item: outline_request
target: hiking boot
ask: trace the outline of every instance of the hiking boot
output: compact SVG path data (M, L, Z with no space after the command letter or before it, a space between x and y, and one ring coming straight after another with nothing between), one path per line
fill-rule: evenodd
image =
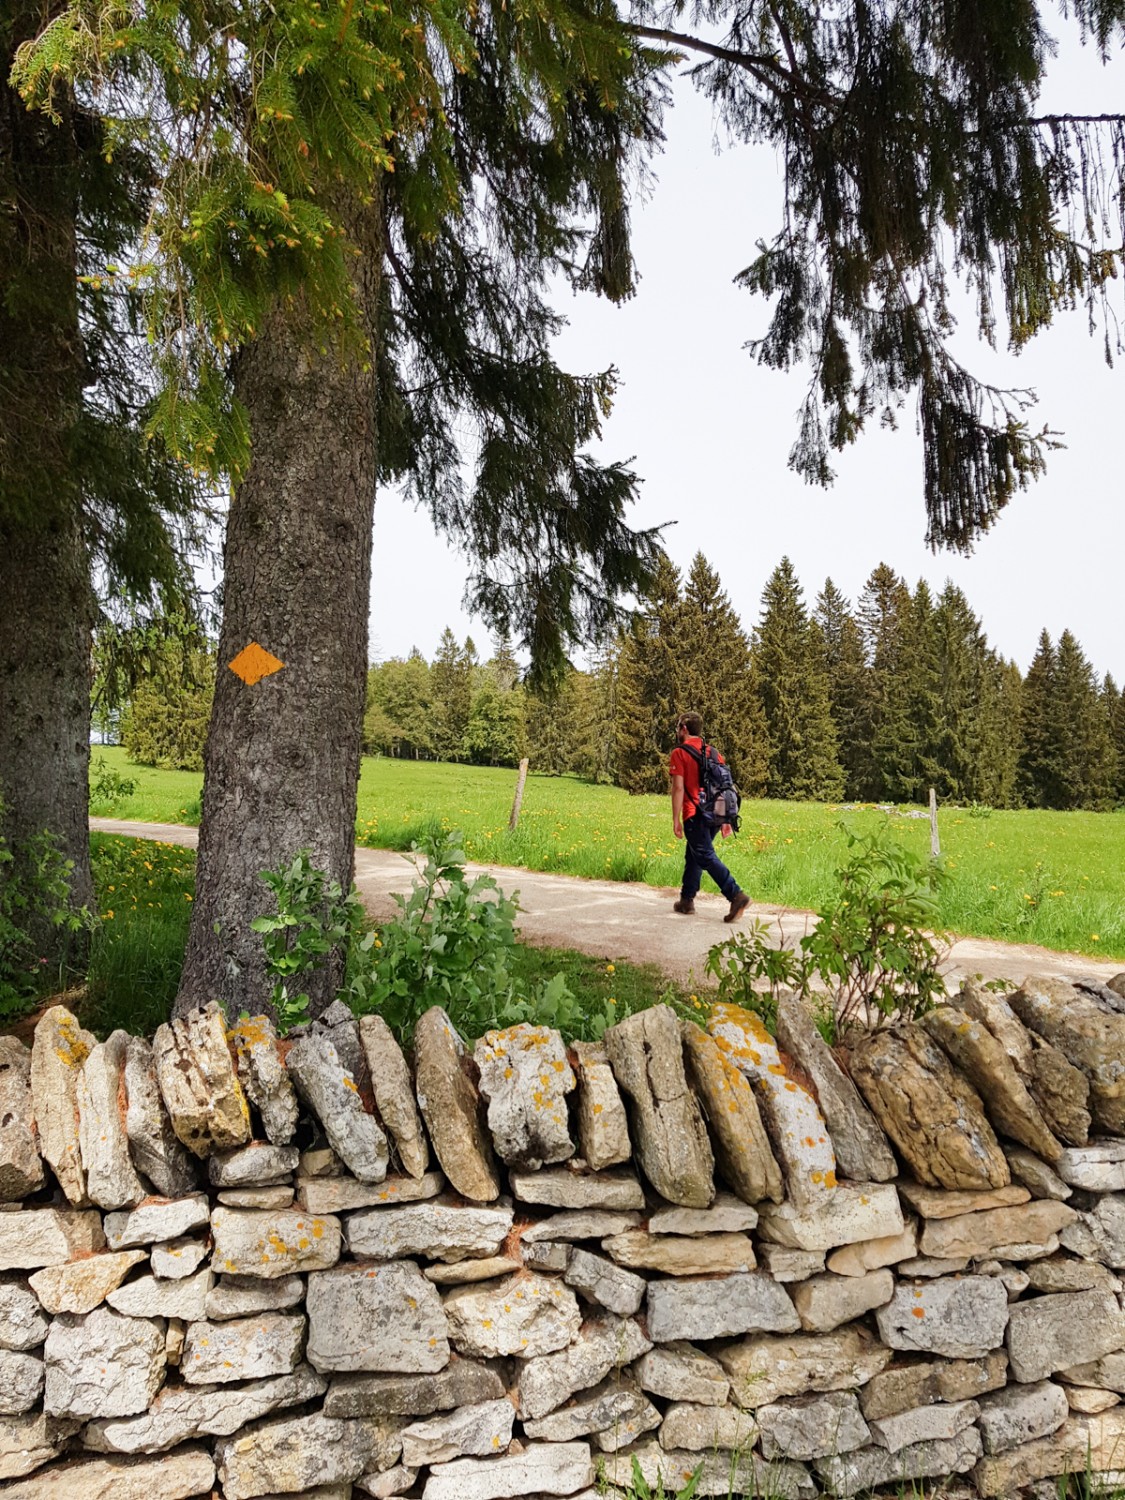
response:
M732 923L738 920L750 903L749 895L740 891L731 901L729 910L723 920L728 923Z
M681 898L676 901L673 906L673 910L677 913L687 915L691 915L695 914L695 909L694 900L685 900Z

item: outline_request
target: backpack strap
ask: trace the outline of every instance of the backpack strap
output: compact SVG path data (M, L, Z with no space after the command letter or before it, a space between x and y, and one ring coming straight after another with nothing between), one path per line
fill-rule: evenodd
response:
M692 746L682 743L677 747L687 752L698 765L700 774L699 791L703 792L703 779L707 762L714 754L712 745L704 744L702 751L696 749ZM700 796L691 800L696 811L701 812Z

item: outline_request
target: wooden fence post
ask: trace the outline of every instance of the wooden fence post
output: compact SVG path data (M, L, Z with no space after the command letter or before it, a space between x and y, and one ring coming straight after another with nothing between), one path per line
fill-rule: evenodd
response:
M523 794L529 764L529 760L525 757L520 761L516 788L508 828L510 832L515 831L519 820Z
M929 794L931 858L936 859L940 857L940 842L938 828L936 791L930 786Z

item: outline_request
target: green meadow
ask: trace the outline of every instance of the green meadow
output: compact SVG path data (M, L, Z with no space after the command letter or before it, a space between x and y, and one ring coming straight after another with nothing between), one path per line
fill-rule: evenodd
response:
M629 797L623 790L563 778L529 775L518 830L507 831L516 776L513 770L368 758L363 761L356 838L369 847L403 849L432 825L463 830L466 855L474 861L612 880L633 880L666 887L678 885L683 853L672 835L668 797ZM949 873L940 904L943 923L953 933L1024 942L1104 957L1125 958L1125 811L1109 814L944 807L938 813L943 862ZM894 810L756 800L745 804L741 833L723 843L722 854L744 887L760 902L813 909L826 898L846 853L845 827L864 832L886 822L897 839L921 853L929 850L929 821L904 808ZM130 765L122 749L95 747L94 756L138 783L134 796L91 810L125 819L177 823L198 823L201 776Z

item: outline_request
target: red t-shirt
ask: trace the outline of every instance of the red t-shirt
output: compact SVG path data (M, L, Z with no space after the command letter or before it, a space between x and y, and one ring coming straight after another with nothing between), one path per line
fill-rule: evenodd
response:
M671 776L682 776L684 781L684 800L683 815L684 819L695 815L698 803L700 783L698 762L678 744L671 752L669 764L669 772ZM701 753L704 749L704 741L698 737L688 736L683 743L691 746ZM720 763L726 764L723 758L717 751L715 753Z

